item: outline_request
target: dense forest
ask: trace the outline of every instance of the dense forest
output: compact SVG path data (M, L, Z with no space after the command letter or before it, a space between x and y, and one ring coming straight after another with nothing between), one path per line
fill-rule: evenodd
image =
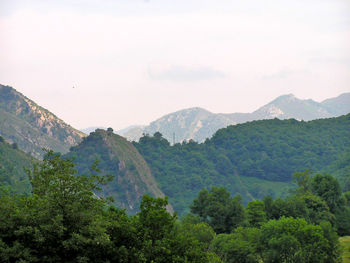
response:
M232 197L224 187L215 187L201 190L190 206L190 213L180 219L166 210L167 198L155 198L145 195L142 199L139 212L135 215L129 215L122 209L117 208L106 199L101 198L96 195L109 178L95 174L77 175L73 162L49 151L42 163L36 163L30 173L32 192L30 196L15 195L2 187L0 193L0 262L7 262L240 262L259 263L288 262L323 263L341 262L341 248L338 235L350 235L350 192L342 193L339 183L333 176L325 174L316 174L306 171L294 174L293 179L297 186L291 196L285 199L274 199L268 195L261 201L250 201L245 208L239 195Z
M182 214L186 212L191 201L202 188L209 188L213 186L224 186L232 193L240 193L245 204L254 199L260 199L267 195L278 196L287 196L292 186L292 174L296 171L303 171L307 168L313 171L319 171L332 172L332 168L337 170L336 175L344 182L350 178L349 166L347 161L350 157L350 114L335 118L323 119L306 122L294 120L282 120L276 119L250 122L227 127L216 132L213 137L200 144L193 141L185 142L172 145L157 132L153 136L145 135L138 141L133 143L149 165L154 176L165 194L169 196L170 203L174 206L175 210Z

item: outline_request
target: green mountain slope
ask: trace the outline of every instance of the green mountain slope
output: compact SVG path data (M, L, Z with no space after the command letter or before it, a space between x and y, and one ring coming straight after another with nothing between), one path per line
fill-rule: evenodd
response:
M16 149L16 145L11 145L5 142L1 136L0 139L0 186L9 187L13 190L20 194L28 194L31 188L28 176L24 168L31 168L34 160L32 157L18 149Z
M269 194L274 196L287 195L291 184L292 174L296 171L301 171L308 169L319 171L336 161L346 153L350 153L350 114L336 118L318 120L307 122L301 122L294 120L281 120L277 119L257 121L231 126L220 130L209 140L201 144L191 141L187 143L171 145L159 132L152 136L143 136L138 143L133 143L150 166L153 174L164 193L168 196L176 211L183 213L199 190L215 185L224 186L233 194L241 193L245 203L255 198L261 198Z
M71 150L65 157L74 159L79 174L87 174L92 172L90 168L94 161L99 160L98 166L101 170L101 174L107 174L115 176L113 180L103 187L102 195L106 196L112 196L118 206L126 209L133 214L138 210L140 200L143 195L147 194L158 197L164 197L163 192L158 188L157 184L152 175L150 168L134 146L124 138L115 134L111 131L106 131L101 129L97 129L88 136L78 145L71 148ZM169 205L169 210L172 211L172 209Z
M350 191L350 153L346 153L337 160L333 162L329 165L321 170L323 171L321 172L331 174L337 178L340 182L342 186L344 191Z
M7 141L17 143L20 149L38 158L42 157L44 153L41 148L51 149L55 151L64 153L68 151L70 147L75 145L81 141L85 134L73 128L58 118L53 114L47 110L41 107L11 87L0 85L0 135L4 137Z

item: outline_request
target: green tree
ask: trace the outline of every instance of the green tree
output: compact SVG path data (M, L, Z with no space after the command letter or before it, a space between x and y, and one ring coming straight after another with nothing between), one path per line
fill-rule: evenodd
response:
M202 222L196 223L183 222L180 226L180 233L186 236L193 238L198 241L204 251L208 251L210 244L215 237L216 235L213 229L207 224Z
M295 172L292 177L293 177L293 182L298 186L295 192L298 195L303 195L311 192L311 181L312 173L310 170L306 170L303 172Z
M103 183L106 179L95 176L75 176L74 164L69 160L62 159L59 154L49 151L41 164L35 164L30 174L33 196L15 199L12 203L14 211L12 220L17 223L10 232L12 243L7 243L13 248L23 248L24 253L13 255L14 261L43 262L81 262L90 261L99 262L104 259L103 249L109 246L110 242L109 238L105 231L104 208L106 203L104 199L97 198L92 191L98 190L98 184Z
M333 214L329 211L329 208L324 200L323 200L318 196L312 194L308 194L299 198L305 203L306 208L306 212L302 217L306 219L309 223L318 224L319 224L323 221L327 221L332 223L333 225L335 219Z
M258 201L260 200L256 201L252 201L248 203L246 210L246 214L248 222L252 227L259 227L267 221L266 217L265 206L263 201Z
M201 221L209 224L213 228L216 233L229 233L235 228L239 226L243 223L245 219L244 208L241 202L241 197L239 196L232 198L229 193L225 188L221 187L212 187L209 191L205 189L200 191L197 198L194 199L192 204L190 208L192 213L199 215Z
M307 223L305 219L284 218L284 217L278 220L271 220L261 227L261 235L259 245L259 249L263 259L263 262L278 262L282 263L287 262L293 262L297 263L301 262L308 263L315 262L319 263L326 262L339 262L340 253L336 241L327 239L331 236L336 236L336 234L329 224L324 230L322 227Z
M312 192L326 202L329 208L332 213L335 213L336 209L341 205L341 195L342 193L341 188L337 179L330 175L326 174L325 175L317 174L312 178L311 183L311 188Z
M211 250L216 253L220 257L223 262L242 263L258 263L260 258L257 252L257 247L260 233L259 229L255 228L246 228L238 227L233 233L229 234L220 234L216 236L211 245Z
M140 207L141 211L137 215L137 230L139 238L142 242L141 249L144 261L147 262L198 262L198 263L207 261L207 255L201 248L198 242L193 238L191 238L178 232L175 226L175 223L177 216L169 214L166 209L168 203L167 198L155 198L145 195L142 200Z

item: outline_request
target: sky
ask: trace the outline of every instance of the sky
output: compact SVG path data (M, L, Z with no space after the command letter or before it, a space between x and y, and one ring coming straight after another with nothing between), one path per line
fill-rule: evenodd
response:
M291 93L301 99L312 99L319 101L350 91L350 0L250 0L244 1L226 0L13 0L0 0L0 84L11 86L77 129L93 126L113 127L118 130L134 124L146 124L168 113L191 107L201 107L216 113L251 112L281 95Z

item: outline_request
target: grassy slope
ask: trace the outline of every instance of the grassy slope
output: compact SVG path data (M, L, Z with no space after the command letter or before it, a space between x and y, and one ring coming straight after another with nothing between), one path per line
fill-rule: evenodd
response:
M113 140L110 140L111 144L110 145L115 152L119 159L120 160L124 160L125 162L134 164L139 175L140 175L141 179L146 185L150 192L155 196L160 197L164 197L164 195L157 185L156 182L151 173L151 171L146 162L133 145L124 138L118 135L113 135Z
M343 256L343 262L346 263L350 263L350 236L344 236L346 237L341 237L340 239L341 245L342 245L344 249Z
M112 196L115 200L117 205L126 209L132 213L138 211L139 203L141 198L145 193L153 196L160 197L164 196L163 192L159 189L156 182L151 173L151 171L146 162L133 145L124 138L118 135L100 129L95 132L91 133L88 137L84 139L82 143L75 147L71 147L71 152L65 155L70 158L74 156L79 174L88 173L91 165L96 159L100 161L98 166L101 170L101 174L109 174L115 177L112 181L103 187L103 195L108 196ZM168 210L172 211L171 206Z

